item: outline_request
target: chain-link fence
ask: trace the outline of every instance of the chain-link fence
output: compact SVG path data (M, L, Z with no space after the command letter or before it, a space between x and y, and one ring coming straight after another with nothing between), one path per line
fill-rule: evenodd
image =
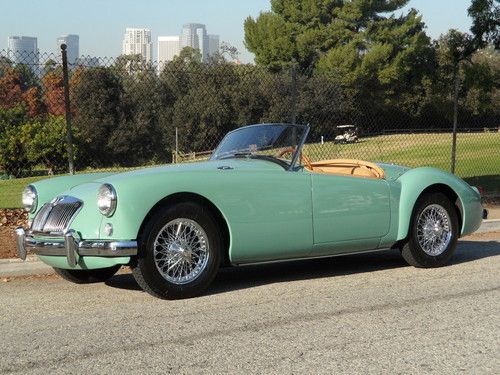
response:
M201 63L192 56L185 56L164 64L146 63L138 56L121 56L115 59L84 57L68 62L66 75L62 57L56 54L26 55L0 51L0 176L11 178L67 173L74 167L77 174L81 171L118 170L135 167L205 159L228 131L247 124L274 122L307 123L312 127L304 151L313 160L340 158L353 158L402 164L412 167L433 166L450 171L452 163L452 133L453 105L450 90L425 97L417 93L395 92L390 88L373 88L369 84L347 87L340 85L334 74L302 70L294 66L276 72L252 65L237 65L216 57L208 63ZM455 173L484 188L486 193L492 194L500 192L500 106L497 93L490 110L479 113L467 107L467 98L462 98L459 104Z

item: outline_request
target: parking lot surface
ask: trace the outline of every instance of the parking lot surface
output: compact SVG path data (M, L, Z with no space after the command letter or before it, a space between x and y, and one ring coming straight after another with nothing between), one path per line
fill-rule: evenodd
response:
M141 291L129 273L118 274L105 284L75 285L54 276L5 280L0 285L0 373L56 374L61 373L266 373L424 373L449 374L464 373L499 374L500 368L500 232L468 237L460 241L451 266L435 269L418 269L406 266L397 251L324 259L226 269L221 271L212 288L203 297L176 301L158 300Z

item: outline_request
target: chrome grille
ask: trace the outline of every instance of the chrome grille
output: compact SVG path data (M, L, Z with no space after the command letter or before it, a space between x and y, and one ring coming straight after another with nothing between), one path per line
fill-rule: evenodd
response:
M73 197L65 196L57 198L51 202L44 205L35 217L31 228L33 232L56 233L62 234L68 227L76 213L83 204L81 201Z

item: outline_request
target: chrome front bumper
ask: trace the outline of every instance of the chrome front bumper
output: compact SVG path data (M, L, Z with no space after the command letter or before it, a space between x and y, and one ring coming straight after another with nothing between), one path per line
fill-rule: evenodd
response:
M33 234L25 231L21 226L15 230L18 255L21 259L25 260L28 252L29 251L38 255L61 256L65 256L69 265L74 268L77 264L80 256L93 256L108 257L131 256L137 254L137 241L97 240L81 240L77 232L73 230L67 231L63 237L52 238L40 235L35 238Z

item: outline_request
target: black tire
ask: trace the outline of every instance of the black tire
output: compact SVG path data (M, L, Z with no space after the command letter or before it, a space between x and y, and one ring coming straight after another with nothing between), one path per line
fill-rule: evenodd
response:
M446 265L450 260L454 253L459 233L459 222L456 210L451 201L443 193L430 193L419 198L414 208L410 225L409 236L407 241L401 249L401 253L403 257L408 264L416 267L427 268L440 267ZM448 244L440 254L436 255L431 255L424 251L417 238L417 232L418 220L423 211L431 205L437 205L442 207L446 212L450 220L451 238Z
M71 282L79 284L94 283L103 282L107 280L113 276L121 267L121 265L118 265L108 268L89 270L79 270L63 269L54 267L55 272L64 279Z
M192 202L174 204L176 205L160 210L149 219L139 240L138 256L131 264L135 280L144 291L156 297L164 299L176 299L193 297L202 294L213 280L217 273L221 262L222 249L219 229L216 222L208 210L202 205ZM193 280L183 284L178 284L170 281L160 273L154 258L154 244L157 236L167 224L176 219L187 219L193 221L202 228L206 235L208 244L208 260L205 266Z

